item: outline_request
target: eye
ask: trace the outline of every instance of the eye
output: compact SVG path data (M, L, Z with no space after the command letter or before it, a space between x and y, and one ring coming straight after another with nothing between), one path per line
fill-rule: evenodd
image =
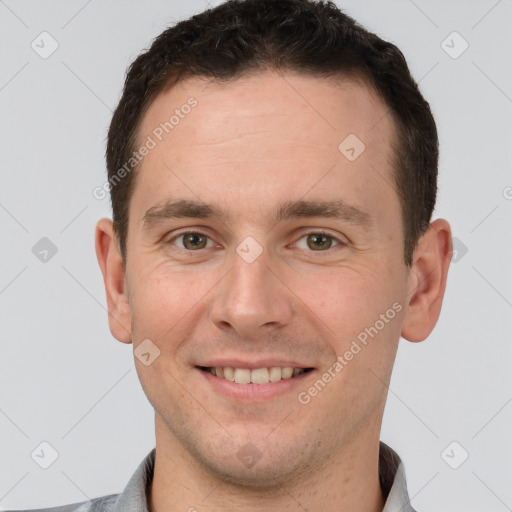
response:
M322 232L311 232L303 235L296 244L299 248L304 249L310 249L314 251L320 252L324 252L328 250L334 246L344 244L340 240L326 233ZM301 241L305 239L305 245L304 243L300 246Z
M305 233L295 244L298 248L317 252L325 252L334 247L341 245L346 245L341 240L325 232L320 231ZM177 246L179 248L188 251L195 251L207 248L211 248L214 244L208 236L203 233L202 232L183 232L170 238L166 243Z
M180 248L186 250L193 251L198 249L202 249L213 246L213 243L210 239L210 245L206 245L208 244L209 237L203 233L197 232L186 232L177 235L170 239L167 243L173 244L177 241L181 240L183 245L175 244Z

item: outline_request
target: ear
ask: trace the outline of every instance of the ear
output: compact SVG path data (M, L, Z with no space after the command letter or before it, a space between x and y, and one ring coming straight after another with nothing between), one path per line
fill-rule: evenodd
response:
M446 285L448 270L451 261L453 248L450 224L445 219L439 219L431 223L424 235L420 238L413 257L413 264L409 274L408 294L406 301L406 312L402 326L401 336L409 341L416 342L426 339L438 321Z
M131 317L125 281L125 267L118 246L117 236L114 231L112 220L104 218L97 223L95 234L95 245L98 262L102 272L105 286L108 310L109 325L112 335L119 341L126 343L131 343Z

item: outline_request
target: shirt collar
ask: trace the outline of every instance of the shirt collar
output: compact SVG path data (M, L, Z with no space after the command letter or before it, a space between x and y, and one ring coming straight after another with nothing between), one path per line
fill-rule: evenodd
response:
M406 483L405 470L402 461L396 452L387 445L381 441L379 455L379 478L382 491L386 500L384 508L382 512L416 512L411 506Z
M407 489L404 466L397 453L381 441L379 453L379 480L386 501L382 512L416 512L411 506ZM147 492L153 477L156 448L153 448L140 464L123 491L117 498L113 505L112 512L148 512L147 503Z

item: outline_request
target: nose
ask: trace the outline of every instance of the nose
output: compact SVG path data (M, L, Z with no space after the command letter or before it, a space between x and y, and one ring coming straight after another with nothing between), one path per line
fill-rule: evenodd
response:
M281 275L277 265L273 264L265 251L255 260L250 263L236 253L234 255L232 268L215 289L211 314L211 320L218 328L224 331L233 331L240 336L248 339L255 338L265 330L269 329L273 330L289 324L293 316L293 305L294 297L293 293L286 283L286 276Z

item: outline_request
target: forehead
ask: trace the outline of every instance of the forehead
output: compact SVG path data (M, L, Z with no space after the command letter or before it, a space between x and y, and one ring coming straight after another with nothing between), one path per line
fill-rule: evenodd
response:
M326 79L290 73L260 72L224 83L200 79L185 80L157 97L144 116L138 133L139 145L151 138L155 144L139 166L136 190L142 188L146 206L151 207L170 198L200 199L204 202L220 204L245 194L247 202L259 198L259 208L264 209L264 200L300 199L309 193L336 196L350 195L357 201L363 198L365 189L391 188L394 127L386 106L370 87L359 81L345 80L336 83ZM383 199L397 191L386 189L379 199Z
M194 108L192 114L200 113L200 122L187 121L188 115L173 120L173 136L178 143L181 135L187 137L192 129L194 137L208 143L239 133L240 129L254 127L259 120L263 126L272 121L272 127L283 127L283 134L295 135L297 139L310 140L316 136L328 139L330 134L336 141L348 128L372 145L383 135L392 135L394 129L389 110L372 88L361 79L339 77L329 79L294 73L279 74L271 71L256 72L225 82L218 82L212 79L192 78L181 82L157 96L142 119L139 135L150 133L162 123L169 121L174 112L186 107L191 98L196 98L199 108ZM312 124L307 132L298 130L303 126L289 125L290 119L299 117Z

